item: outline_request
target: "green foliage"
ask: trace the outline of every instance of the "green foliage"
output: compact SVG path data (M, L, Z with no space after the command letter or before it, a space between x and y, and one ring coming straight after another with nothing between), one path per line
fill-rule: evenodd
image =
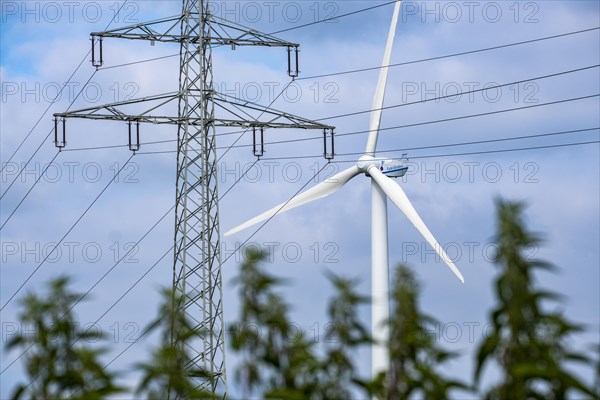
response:
M189 370L186 367L190 360L186 349L196 341L196 346L203 336L202 332L196 331L186 316L183 306L183 297L176 295L169 289L162 289L162 301L157 319L150 323L147 328L148 332L160 330L161 334L160 346L151 352L151 362L136 364L135 368L142 372L142 378L136 393L144 398L160 400L169 398L186 399L201 399L216 398L213 394L198 388L198 381L204 380L210 383L211 376L201 369Z
M18 384L12 398L51 399L49 398L98 399L123 391L114 384L114 374L105 370L99 358L105 352L105 348L88 346L85 344L103 342L104 336L93 330L81 330L72 310L81 294L72 292L68 289L69 281L68 277L61 277L49 282L48 286L49 292L45 297L30 293L21 301L22 311L19 315L21 326L34 327L35 335L25 334L12 337L6 344L6 350L17 349L26 352L24 356L28 383Z
M595 388L595 393L597 398L600 399L600 343L597 344L593 346L593 350L595 351L596 357L594 369L595 369L595 380L594 384Z
M241 304L239 319L228 345L243 358L234 376L242 387L244 397L256 396L269 399L347 399L355 397L389 399L446 399L457 389L472 391L465 383L442 376L438 367L456 356L440 347L429 332L438 322L419 308L420 285L409 268L401 265L396 268L391 290L390 341L391 368L371 380L360 377L356 369L356 354L359 349L373 344L368 330L360 321L358 310L370 300L356 293L357 281L326 273L335 291L327 306L328 324L326 339L321 344L308 337L289 319L290 308L278 291L285 282L260 268L266 255L249 250L236 280ZM480 395L490 400L563 399L575 396L600 399L600 344L595 345L596 388L589 387L567 369L575 363L592 367L592 361L585 355L570 348L566 340L583 330L583 326L572 322L547 306L562 301L561 295L538 288L533 275L538 270L553 271L554 267L548 263L528 258L532 249L540 245L540 238L526 229L523 219L523 204L498 200L498 226L495 238L498 250L494 260L499 272L494 286L497 303L489 315L491 329L477 348L474 381L478 384L486 366L495 361L502 373L500 381ZM50 282L46 295L28 294L21 301L22 310L19 316L22 326L35 329L36 335L15 335L5 344L7 350L18 349L22 351L27 374L26 382L17 385L13 398L47 399L51 398L104 399L124 390L114 384L115 375L100 363L105 337L97 331L80 329L72 309L82 296L69 290L69 278L61 277ZM186 316L183 299L170 290L163 290L158 316L147 328L148 332L159 331L159 345L151 351L150 361L134 365L142 376L136 393L140 398L155 399L177 398L186 399L216 398L214 394L198 388L200 382L210 389L212 377L203 369L190 370L188 348L202 345L204 332L198 331Z
M289 307L275 291L283 283L279 279L263 271L259 266L265 255L255 252L249 252L236 280L241 298L241 309L236 334L231 344L232 348L243 356L242 365L235 376L245 389L245 397L257 394L265 398L292 399L347 399L355 397L366 398L372 396L389 399L405 399L415 395L426 398L448 398L449 391L455 388L466 388L466 384L441 377L435 367L455 356L437 347L434 339L426 333L427 324L436 323L434 319L422 314L418 306L419 286L407 267L398 267L393 295L394 313L390 320L392 339L389 347L393 361L389 376L384 373L374 381L361 379L356 370L355 353L362 346L372 345L372 341L368 331L358 318L358 307L369 302L368 298L357 294L356 288L358 281L327 274L335 293L327 305L327 313L332 327L322 349L322 356L317 355L315 345L296 329L290 337Z
M243 361L236 373L236 379L241 383L246 394L252 393L259 389L265 398L295 399L306 398L315 391L318 368L318 361L314 353L313 345L303 334L295 329L288 316L289 307L274 290L282 282L260 269L259 264L264 258L263 254L253 251L248 251L236 282L239 286L241 305L240 318L230 344L235 351L242 353Z
M329 333L323 356L318 356L315 343L307 338L289 319L289 307L275 291L283 282L262 270L259 265L264 258L263 254L249 251L237 279L241 301L241 310L236 332L230 346L244 357L240 368L236 373L236 378L243 386L246 396L257 392L265 398L290 399L346 399L351 397L353 388L357 391L366 384L357 377L352 356L355 349L370 342L368 331L359 321L356 307L368 300L355 293L356 281L328 275L337 293L327 306L332 328Z
M427 399L447 399L452 389L468 389L467 385L458 381L444 378L437 369L438 366L451 359L457 355L444 350L437 345L435 338L429 333L427 328L437 325L437 321L421 311L418 302L420 294L420 286L410 269L405 266L401 265L396 268L391 298L392 302L392 311L388 322L390 329L390 340L389 347L391 364L388 374L382 373L374 383L374 392L379 398L394 399L422 398Z
M364 390L367 382L358 376L353 360L353 355L358 348L372 343L369 331L361 322L358 317L358 307L369 302L368 298L357 294L355 289L359 282L356 280L340 277L328 272L327 276L334 288L335 294L328 304L328 316L332 328L330 332L333 340L326 343L326 354L320 364L321 373L320 375L321 389L318 397L325 399L347 399L352 398L352 388Z
M544 310L543 302L561 300L560 296L554 293L541 290L536 287L533 274L537 270L554 270L553 266L545 262L530 259L528 255L532 248L537 248L541 241L539 237L527 230L523 221L523 204L497 200L498 226L495 239L498 249L494 261L500 271L495 283L495 291L498 304L490 313L491 331L479 346L476 360L475 381L479 381L484 367L493 359L497 362L503 373L502 381L484 394L488 399L563 399L573 392L579 395L594 396L591 390L565 367L568 362L589 363L587 357L568 348L567 339L570 335L582 331L583 327L568 321L560 312Z

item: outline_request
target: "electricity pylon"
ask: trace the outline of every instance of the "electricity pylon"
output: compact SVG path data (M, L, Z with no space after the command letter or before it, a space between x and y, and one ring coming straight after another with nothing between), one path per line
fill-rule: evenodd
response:
M227 397L225 358L218 195L217 181L215 127L239 127L252 131L254 138L254 155L262 157L264 149L263 132L269 128L323 129L325 159L333 158L333 127L216 92L213 87L212 48L220 46L262 46L287 48L288 75L294 79L298 74L298 45L217 17L210 14L207 0L184 0L181 15L92 34L92 65L98 68L103 65L102 47L104 38L121 38L154 42L180 43L179 91L175 92L55 114L55 144L59 149L66 146L66 118L79 118L122 121L128 123L129 147L134 153L140 149L140 123L177 125L177 160L175 234L173 285L175 294L183 298L185 314L203 336L202 342L189 342L186 351L190 357L184 361L187 372L202 369L208 377L194 377L199 388Z

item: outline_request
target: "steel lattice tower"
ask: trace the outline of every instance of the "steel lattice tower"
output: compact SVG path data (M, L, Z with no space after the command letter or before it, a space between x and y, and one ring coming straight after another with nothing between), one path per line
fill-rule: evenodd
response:
M179 114L181 121L178 125L174 264L173 273L173 286L175 295L183 298L186 315L195 324L203 329L206 336L203 343L187 343L192 358L186 361L190 368L200 365L213 376L213 382L205 382L211 392L216 393L219 387L226 389L223 306L218 202L214 116L214 107L210 90L213 86L212 61L212 49L203 38L210 36L210 25L205 17L205 4L200 0L184 0L181 25L182 40L180 49ZM190 118L202 121L199 125L190 124ZM189 38L199 38L195 43Z
M176 43L180 45L179 87L177 92L157 95L55 114L55 143L58 148L66 147L66 118L79 118L122 121L128 123L129 149L135 152L140 150L140 123L177 125L177 154L175 236L173 276L174 294L183 299L185 312L197 331L203 334L203 340L187 342L185 368L189 371L203 369L209 377L195 377L198 387L227 398L220 242L217 172L216 127L240 127L254 134L254 155L261 157L264 149L263 134L265 129L291 128L324 130L324 158L333 159L333 127L247 101L220 94L213 89L212 48L222 46L262 46L287 48L288 74L293 78L298 75L298 45L211 15L208 0L184 0L181 15L91 34L92 52L92 65L99 69L103 64L102 48L105 37ZM177 115L172 114L176 107Z

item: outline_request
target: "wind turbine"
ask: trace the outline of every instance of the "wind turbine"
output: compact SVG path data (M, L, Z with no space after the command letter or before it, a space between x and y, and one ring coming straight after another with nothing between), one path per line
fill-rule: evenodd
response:
M356 176L362 173L371 178L372 192L372 208L371 212L372 224L371 238L372 288L371 296L372 302L372 336L375 342L372 349L372 373L374 378L378 373L389 370L389 354L387 346L389 339L389 332L386 322L389 317L389 301L387 200L386 195L399 208L444 261L463 284L465 279L431 233L414 208L401 187L391 179L404 176L408 168L402 160L377 157L375 155L387 79L393 43L402 0L397 0L395 6L375 96L371 115L369 136L364 154L355 165L339 173L306 191L250 220L226 232L224 236L229 236L260 222L267 220L279 214L334 193Z

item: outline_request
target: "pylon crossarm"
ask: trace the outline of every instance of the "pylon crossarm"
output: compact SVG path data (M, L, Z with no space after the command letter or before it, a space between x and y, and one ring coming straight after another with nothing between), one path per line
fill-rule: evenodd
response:
M293 78L299 77L299 44L286 41L273 36L215 16L193 12L188 12L180 15L127 26L105 31L91 33L92 59L92 65L98 69L103 66L103 39L108 37L155 42L167 42L199 46L215 46L230 45L233 50L237 46L287 47L288 75ZM186 30L181 31L180 26L187 26ZM204 30L200 36L201 25Z
M216 110L220 111L219 116L215 121L215 126L265 127L272 128L325 129L334 129L334 127L281 111L268 107L259 104L214 92L213 95L213 100Z
M168 124L177 125L182 121L179 117L163 115L150 115L128 114L119 114L115 113L115 115L96 114L86 115L78 114L74 115L69 113L63 113L61 114L55 114L56 117L61 118L73 118L82 119L101 120L124 121L137 121L141 123L147 123L163 125ZM190 119L190 125L200 125L200 119L196 119L194 120Z
M214 106L219 115L210 121L205 121L217 127L262 128L279 129L287 128L298 129L310 129L333 130L334 127L248 101L210 91ZM54 113L55 119L65 120L69 118L121 121L125 122L136 121L136 123L167 124L177 125L183 121L176 113L176 105L182 93L174 92L168 94L158 95L90 107L63 113ZM198 126L203 124L202 118L191 116L185 120L189 125ZM188 98L200 98L201 93L188 93ZM65 128L63 123L63 137Z
M181 22L185 15L174 16L142 23L135 24L110 30L99 32L95 32L91 33L92 39L97 38L111 37L118 38L122 38L134 40L144 40L164 42L181 42L182 38L180 28Z
M215 119L215 127L237 127L247 129L264 127L262 128L281 129L323 129L323 128L308 124L289 123L281 122L254 122L250 123L247 121L233 120L219 119Z
M285 47L299 48L299 44L283 40L271 35L257 31L251 28L211 15L210 22L211 35L208 39L212 45L250 46Z
M174 93L152 96L107 104L72 111L63 113L55 113L54 116L60 118L80 118L100 120L106 120L129 121L134 120L144 123L175 124L179 123L180 118L172 115L165 110L169 104L173 104L174 111L176 114L176 103L180 97L179 93L175 92ZM137 110L133 110L134 105L140 105L145 103L148 105L141 111Z
M200 18L198 14L185 14L174 16L99 32L94 32L90 34L92 38L121 38L133 40L143 40L159 42L174 42L179 43L186 39L195 44L199 41L200 37L188 37L181 34L180 25L184 19L188 19L198 25ZM211 36L205 36L203 40L211 45L252 46L283 47L298 48L299 44L286 41L273 36L215 16L209 16Z

